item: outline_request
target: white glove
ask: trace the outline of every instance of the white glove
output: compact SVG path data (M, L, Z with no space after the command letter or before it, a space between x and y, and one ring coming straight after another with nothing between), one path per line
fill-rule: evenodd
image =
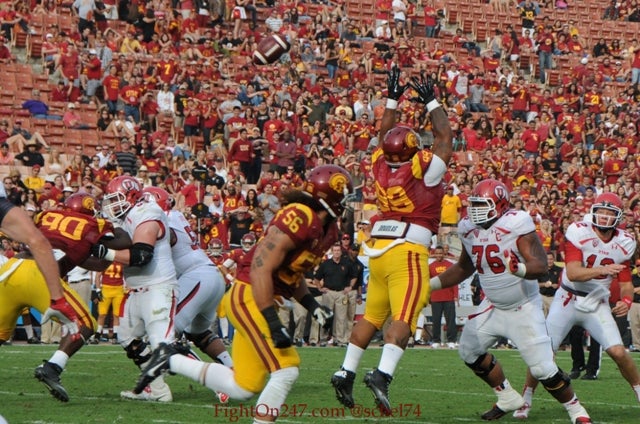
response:
M328 327L331 322L333 318L333 311L328 308L329 307L323 306L318 306L313 312L313 316L318 323L323 327Z
M292 310L294 309L294 305L292 301L281 296L276 296L275 295L274 300L277 306L281 309L285 309Z

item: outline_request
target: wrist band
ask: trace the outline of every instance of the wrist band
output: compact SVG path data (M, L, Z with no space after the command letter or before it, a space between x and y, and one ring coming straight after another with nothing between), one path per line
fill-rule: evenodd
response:
M229 282L233 282L234 280L234 276L232 274L228 273L225 276L225 277Z
M622 302L626 304L629 309L630 309L633 302L631 298L629 296L625 296L621 299L622 301Z
M442 289L442 285L439 277L436 276L436 277L430 279L430 290L432 291Z
M397 109L398 102L395 100L388 98L386 104L386 108L389 109L393 109L393 110Z
M427 103L426 107L428 111L428 112L432 112L435 109L442 106L441 105L436 99L435 99Z
M517 271L512 274L516 275L516 276L524 278L527 272L526 265L522 263L518 263L517 267Z
M107 261L112 262L115 260L116 252L116 251L112 249L108 249L106 254L104 258L103 259Z

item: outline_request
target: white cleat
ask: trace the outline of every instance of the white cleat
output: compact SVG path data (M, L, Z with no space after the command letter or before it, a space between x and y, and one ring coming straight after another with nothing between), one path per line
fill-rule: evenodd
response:
M447 343L448 350L449 349L456 349L458 348L458 344L456 343L451 342Z
M439 349L441 346L441 344L436 342L434 343L432 343L431 348L434 349Z
M531 406L527 403L524 404L524 405L513 413L513 417L519 419L527 419Z
M159 402L172 402L173 399L171 391L168 385L165 384L162 388L153 390L150 386L146 386L142 392L138 394L133 393L133 391L123 391L119 394L123 399L144 401Z

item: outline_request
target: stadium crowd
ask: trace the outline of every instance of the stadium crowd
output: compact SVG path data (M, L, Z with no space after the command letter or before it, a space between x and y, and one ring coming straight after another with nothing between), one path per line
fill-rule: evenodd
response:
M260 2L181 1L107 2L81 2L3 3L0 18L6 44L14 43L20 31L42 38L43 65L52 83L46 99L35 89L32 98L20 106L34 118L64 121L64 127L98 132L100 141L70 149L47 143L47 135L21 126L30 120L6 116L0 123L0 164L8 166L3 182L10 200L31 213L53 208L74 192L87 191L99 198L109 180L124 173L138 178L143 185L165 188L201 236L202 248L219 239L225 250L239 245L248 231L260 236L280 206L281 194L289 187L300 187L310 169L323 164L338 164L350 172L356 191L356 223L364 220L360 211L376 211L376 196L370 162L386 100L385 73L398 64L403 81L425 69L435 79L453 131L455 153L444 179L461 202L457 220L465 216L468 196L477 182L489 178L499 179L512 189L513 206L531 213L546 251L563 253L564 229L587 213L597 195L612 190L624 200L625 228L640 237L640 138L638 134L640 51L637 40L600 40L588 46L580 30L584 23L551 21L549 12L571 6L571 2L533 2L526 0L507 11L522 20L499 28L485 42L458 28L449 33L442 7L436 1L376 0L374 16L362 20L346 2L313 3L289 0ZM277 31L291 42L291 50L272 66L256 67L250 60L259 39ZM415 128L429 145L432 125L409 89L398 102L398 122ZM634 0L603 6L603 19L634 21L638 15ZM568 58L576 64L557 87L549 86L547 68ZM37 26L44 15L70 15L74 16L70 29L59 25ZM86 123L73 111L89 102L98 106L96 119ZM540 65L531 74L522 71L518 60L529 53L539 56ZM47 104L64 102L64 110L52 110ZM30 167L28 175L21 175L14 165ZM351 236L355 228L343 224L343 231ZM613 97L605 87L617 87ZM489 2L499 10L503 2Z

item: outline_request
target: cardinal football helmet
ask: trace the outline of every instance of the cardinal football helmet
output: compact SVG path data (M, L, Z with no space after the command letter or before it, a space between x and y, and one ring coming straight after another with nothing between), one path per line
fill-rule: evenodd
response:
M215 256L221 256L223 252L223 245L221 240L217 238L214 238L209 241L208 248L209 254Z
M80 192L82 193L75 193L68 197L64 202L64 206L67 210L71 210L79 213L94 217L97 213L97 209L98 203L95 197L88 193Z
M382 143L382 150L387 164L391 166L399 166L409 161L422 148L421 137L412 129L405 126L396 126L387 132Z
M104 215L110 219L121 220L129 211L143 196L143 189L142 185L137 179L130 176L119 176L109 182L105 190L105 194L103 200L102 210Z
M253 232L249 232L244 235L241 239L241 244L243 251L247 252L255 245L256 241L256 236Z
M494 179L488 179L477 184L469 198L468 214L470 219L473 224L481 226L500 217L510 209L510 198L509 191L503 183Z
M322 165L313 169L310 173L302 188L303 192L311 196L321 204L333 218L337 218L341 216L347 201L352 194L353 190L353 185L352 180L348 172L339 166L333 165Z
M142 191L145 196L151 196L156 203L161 207L163 211L168 212L172 209L175 203L173 197L165 190L161 188L157 187L146 187Z
M623 216L623 205L620 197L615 194L610 192L606 192L597 196L591 208L592 222L595 227L604 230L612 229L618 226L622 220ZM613 215L599 213L603 210L613 211Z

